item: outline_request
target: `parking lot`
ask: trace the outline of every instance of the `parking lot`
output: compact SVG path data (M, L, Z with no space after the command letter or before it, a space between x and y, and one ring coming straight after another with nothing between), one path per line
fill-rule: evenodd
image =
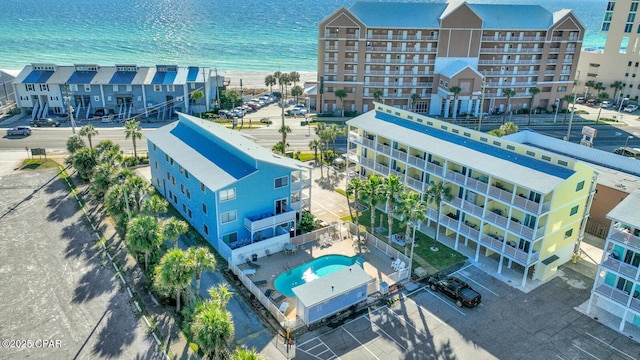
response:
M427 359L431 358L460 359L554 359L562 360L579 359L638 359L640 355L640 345L573 309L588 299L592 280L568 268L561 268L557 277L527 294L511 287L479 269L474 265L469 265L452 274L468 283L483 296L482 304L475 308L458 308L452 300L423 286L401 301L375 309L337 328L324 333L312 332L299 339L296 351L296 359Z

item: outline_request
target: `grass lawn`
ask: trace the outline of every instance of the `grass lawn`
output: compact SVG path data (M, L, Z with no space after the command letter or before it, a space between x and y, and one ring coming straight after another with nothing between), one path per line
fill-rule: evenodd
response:
M20 168L22 170L32 170L50 168L57 167L61 165L50 159L28 159L26 160L25 160Z
M429 249L436 243L434 239L417 230L416 235L417 241L414 250L414 254L425 260L432 266L440 270L445 269L453 265L464 261L466 257L443 244L437 244L439 251L435 252ZM381 226L387 228L388 226L387 214L376 209L375 222L375 227ZM360 215L359 224L366 227L367 231L371 230L370 221L370 210L365 210ZM405 233L405 228L398 219L394 219L393 224L393 233ZM373 234L380 239L387 240L388 231L383 234L377 232ZM391 245L398 250L404 251L404 248L394 243L390 242ZM414 261L413 268L421 266ZM382 216L382 222L379 221ZM346 220L349 220L348 215Z

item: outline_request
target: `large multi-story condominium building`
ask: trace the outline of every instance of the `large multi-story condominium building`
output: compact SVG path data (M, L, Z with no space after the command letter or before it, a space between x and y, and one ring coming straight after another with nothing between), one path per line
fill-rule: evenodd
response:
M152 183L213 247L230 262L236 263L242 258L255 255L260 257L280 251L289 240L291 230L295 228L302 211L310 208L311 182L311 168L296 160L274 154L258 145L252 137L244 133L228 129L220 125L184 114L179 114L179 120L147 134Z
M27 113L31 113L32 119L43 118L51 115L67 113L68 109L66 100L70 100L76 120L89 118L94 114L112 115L120 119L126 119L136 116L153 117L159 120L167 120L173 117L176 112L204 111L216 96L216 84L221 85L217 75L212 75L211 69L206 67L182 67L175 65L159 65L151 67L132 65L101 66L94 64L78 64L71 66L51 64L32 64L25 67L15 79L13 85L18 107ZM203 93L203 98L197 102L189 96L198 89Z
M616 319L615 327L622 332L634 333L636 337L640 332L640 214L637 209L640 202L640 191L634 191L608 214L611 224L605 244L603 256L600 262L587 308L587 314L597 317L597 309L604 310L608 314Z
M477 4L453 1L448 4L403 2L399 3L359 2L348 8L341 7L319 23L318 64L319 87L316 101L318 112L327 112L342 108L347 111L366 112L372 108L374 100L405 109L434 116L477 115L481 112L515 111L533 106L551 110L558 99L570 94L585 28L570 10L563 10L552 13L537 5ZM346 96L336 97L336 90L345 90ZM540 89L539 94L531 93L531 88Z
M375 109L348 121L349 159L356 159L356 169L360 176L367 177L374 174L383 176L396 175L406 184L409 190L425 194L431 185L441 181L451 189L452 199L443 201L439 221L455 249L472 256L477 261L482 257L495 259L495 270L501 274L504 265L522 273L522 286L526 285L527 279L545 280L554 274L558 266L571 259L582 235L595 189L597 174L593 168L579 161L545 150L500 138L425 116L375 102ZM438 212L432 203L426 214L430 224L438 219Z
M601 28L601 32L606 34L606 42L604 48L588 48L581 52L578 67L580 74L579 95L597 98L598 91L586 86L587 82L602 83L605 91L617 102L622 98L638 100L640 93L640 59L638 55L640 48L640 27L639 0L611 0L606 2ZM620 87L612 88L610 86L617 82Z

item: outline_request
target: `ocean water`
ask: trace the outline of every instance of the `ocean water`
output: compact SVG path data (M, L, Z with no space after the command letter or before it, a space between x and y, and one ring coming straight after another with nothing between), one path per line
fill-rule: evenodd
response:
M125 64L151 65L168 64L208 66L220 70L271 72L276 70L289 71L317 71L318 22L341 6L349 7L358 0L97 0L0 0L0 69L21 69L28 64L38 62L65 64L89 63L102 65ZM605 37L599 31L607 0L473 0L477 2L509 4L537 4L554 11L564 8L572 9L587 29L583 47L604 46ZM444 2L444 0L423 0L427 2Z

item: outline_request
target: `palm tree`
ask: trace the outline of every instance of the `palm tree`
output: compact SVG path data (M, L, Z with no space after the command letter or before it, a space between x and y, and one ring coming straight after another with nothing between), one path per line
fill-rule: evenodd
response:
M503 92L504 96L508 97L507 98L507 109L506 109L509 113L509 119L511 122L511 114L510 101L512 97L516 95L515 91L510 88L506 88ZM504 115L503 117L503 124L504 122Z
M601 102L606 100L609 98L609 94L605 92L599 92L598 95L598 100ZM602 103L599 108L598 117L597 115L596 124L597 124L600 118L601 113L602 109Z
M382 178L377 175L371 175L365 185L361 194L363 201L369 202L368 203L370 211L370 216L371 234L374 234L375 226L375 213L378 202L384 199L383 186L383 182Z
M125 138L127 139L131 138L133 143L134 153L134 158L137 162L137 154L136 139L142 139L142 129L139 122L135 119L131 119L125 123Z
M167 212L168 208L168 201L165 199L157 195L152 195L152 196L143 200L142 207L143 210L149 213L157 219L159 219L159 215Z
M567 111L564 112L564 114L563 125L566 121L567 115L569 112L569 105L573 103L574 102L574 98L573 94L566 94L561 100L566 102L567 104ZM571 111L573 111L572 109Z
M312 140L311 140L309 144L309 148L314 151L314 163L317 164L318 160L318 154L319 150L321 153L322 149L322 143L320 139L316 138Z
M101 155L108 152L114 151L119 153L120 151L120 146L116 144L111 140L102 140L97 144L96 149L99 155Z
M145 270L148 268L148 258L150 254L161 246L163 239L162 228L160 224L155 218L147 216L141 216L132 219L128 224L125 239L126 244L135 252L144 253Z
M105 208L108 214L115 217L121 217L127 214L127 207L126 200L129 200L128 197L125 200L125 186L122 184L116 183L108 189L104 197L105 201Z
M145 197L152 191L151 185L147 181L136 175L125 178L124 186L127 192L127 195L132 203L134 204L134 210L136 213L140 213L142 209L142 204Z
M259 355L254 348L249 349L244 346L244 344L241 348L236 348L235 352L231 355L231 360L265 360L267 359Z
M288 80L294 84L294 86L297 85L298 82L300 82L300 75L298 72L294 71L288 74ZM293 97L293 94L292 95Z
M399 211L402 216L405 227L405 239L410 239L410 223L415 228L418 226L416 225L426 219L427 204L422 199L419 193L405 191L400 194L401 203L400 204ZM408 255L409 247L409 242L405 240L405 255ZM415 242L415 239L411 240Z
M360 248L360 241L359 214L360 198L361 194L365 187L365 182L356 177L352 179L347 185L346 193L347 195L347 201L349 208L350 216L353 220L354 217L352 213L349 196L354 196L354 203L356 207L356 214L355 218L356 228L356 237L358 240L358 245Z
M78 135L72 135L67 141L67 142L66 146L69 153L72 154L76 152L78 150L86 146L86 145L83 139Z
M518 132L519 128L515 123L511 122L505 122L507 123L501 125L500 128L501 131L506 135Z
M189 257L186 252L179 249L173 249L163 256L154 271L155 275L153 279L153 286L162 293L170 295L175 293L176 299L176 310L180 313L181 301L181 293L188 288L192 280L194 270Z
M297 103L298 100L298 97L302 95L304 93L304 89L300 86L298 85L296 85L291 88L291 96L295 97Z
M83 180L90 180L92 176L94 168L97 164L97 153L95 149L89 148L84 147L79 149L74 153L67 158L66 162L74 167L77 171L80 176Z
M265 86L269 87L270 93L273 93L272 88L273 86L277 84L277 81L274 75L270 74L265 77Z
M93 124L89 124L87 125L82 127L79 132L78 134L81 136L86 136L88 139L88 143L89 141L90 148L92 148L92 137L98 135L99 133L98 131Z
M188 224L186 222L173 217L167 219L163 224L163 234L164 238L168 240L173 241L174 245L174 249L178 249L178 241L180 236L188 232L189 228Z
M283 125L279 128L278 132L282 134L282 144L286 144L285 145L286 148L287 140L287 134L292 132L292 129L287 125ZM283 150L282 154L286 153Z
M196 102L199 106L200 104L200 100L204 98L204 93L200 90L196 90L191 93L190 98L193 102L195 104ZM202 117L202 112L200 112L200 117Z
M213 359L225 359L228 352L228 345L234 337L234 325L231 313L224 308L217 305L213 302L208 302L203 305L201 310L195 315L191 327L191 333L207 359L211 354Z
M193 267L193 271L196 283L195 287L196 293L200 293L200 284L201 280L202 272L206 270L214 270L216 266L216 262L215 258L207 248L203 247L199 247L195 248L191 247L188 251L188 256L191 261L191 266Z
M343 89L337 89L336 91L335 89L334 95L339 99L340 99L342 107L341 112L341 117L344 117L344 98L347 97L347 92Z
M453 86L449 89L451 93L453 93L454 98L453 111L453 117L454 123L456 120L458 104L458 103L457 99L458 95L462 90L460 87L456 86Z
M375 90L372 95L374 99L374 101L379 103L382 102L383 102L382 95L383 97L383 91L381 90Z
M624 87L624 85L622 81L614 81L610 86L610 88L613 88L614 90L613 98L612 99L617 102L617 95L618 91Z
M585 99L587 96L590 88L594 88L595 84L596 86L596 81L594 80L588 80L590 81L586 81L585 86Z
M279 140L272 148L272 152L279 154L285 154L286 152L287 147L289 146L288 144L284 144L280 141Z
M416 106L415 106L418 101L422 99L421 98L420 95L416 93L412 93L411 96L411 102L414 113L416 110Z
M109 163L99 163L94 169L90 187L90 191L92 195L99 199L103 199L105 195L108 190L115 182L115 176L117 169L113 164Z
M405 191L404 186L400 181L398 177L392 174L384 180L382 191L385 193L388 222L388 238L391 239L393 230L393 218L398 202L398 198L401 192Z
M531 121L531 114L533 110L533 106L535 97L537 94L541 92L541 89L536 87L532 87L528 89L528 90L531 95L531 100L529 109L528 124L529 125Z
M226 283L220 283L214 287L211 287L208 291L211 298L211 302L217 306L221 308L225 308L230 300L234 293L230 291Z
M443 181L441 181L431 186L430 186L426 194L428 202L435 202L437 212L436 225L435 240L437 245L439 231L441 203L444 200L450 201L454 197L451 193L451 189L449 186L445 186Z

